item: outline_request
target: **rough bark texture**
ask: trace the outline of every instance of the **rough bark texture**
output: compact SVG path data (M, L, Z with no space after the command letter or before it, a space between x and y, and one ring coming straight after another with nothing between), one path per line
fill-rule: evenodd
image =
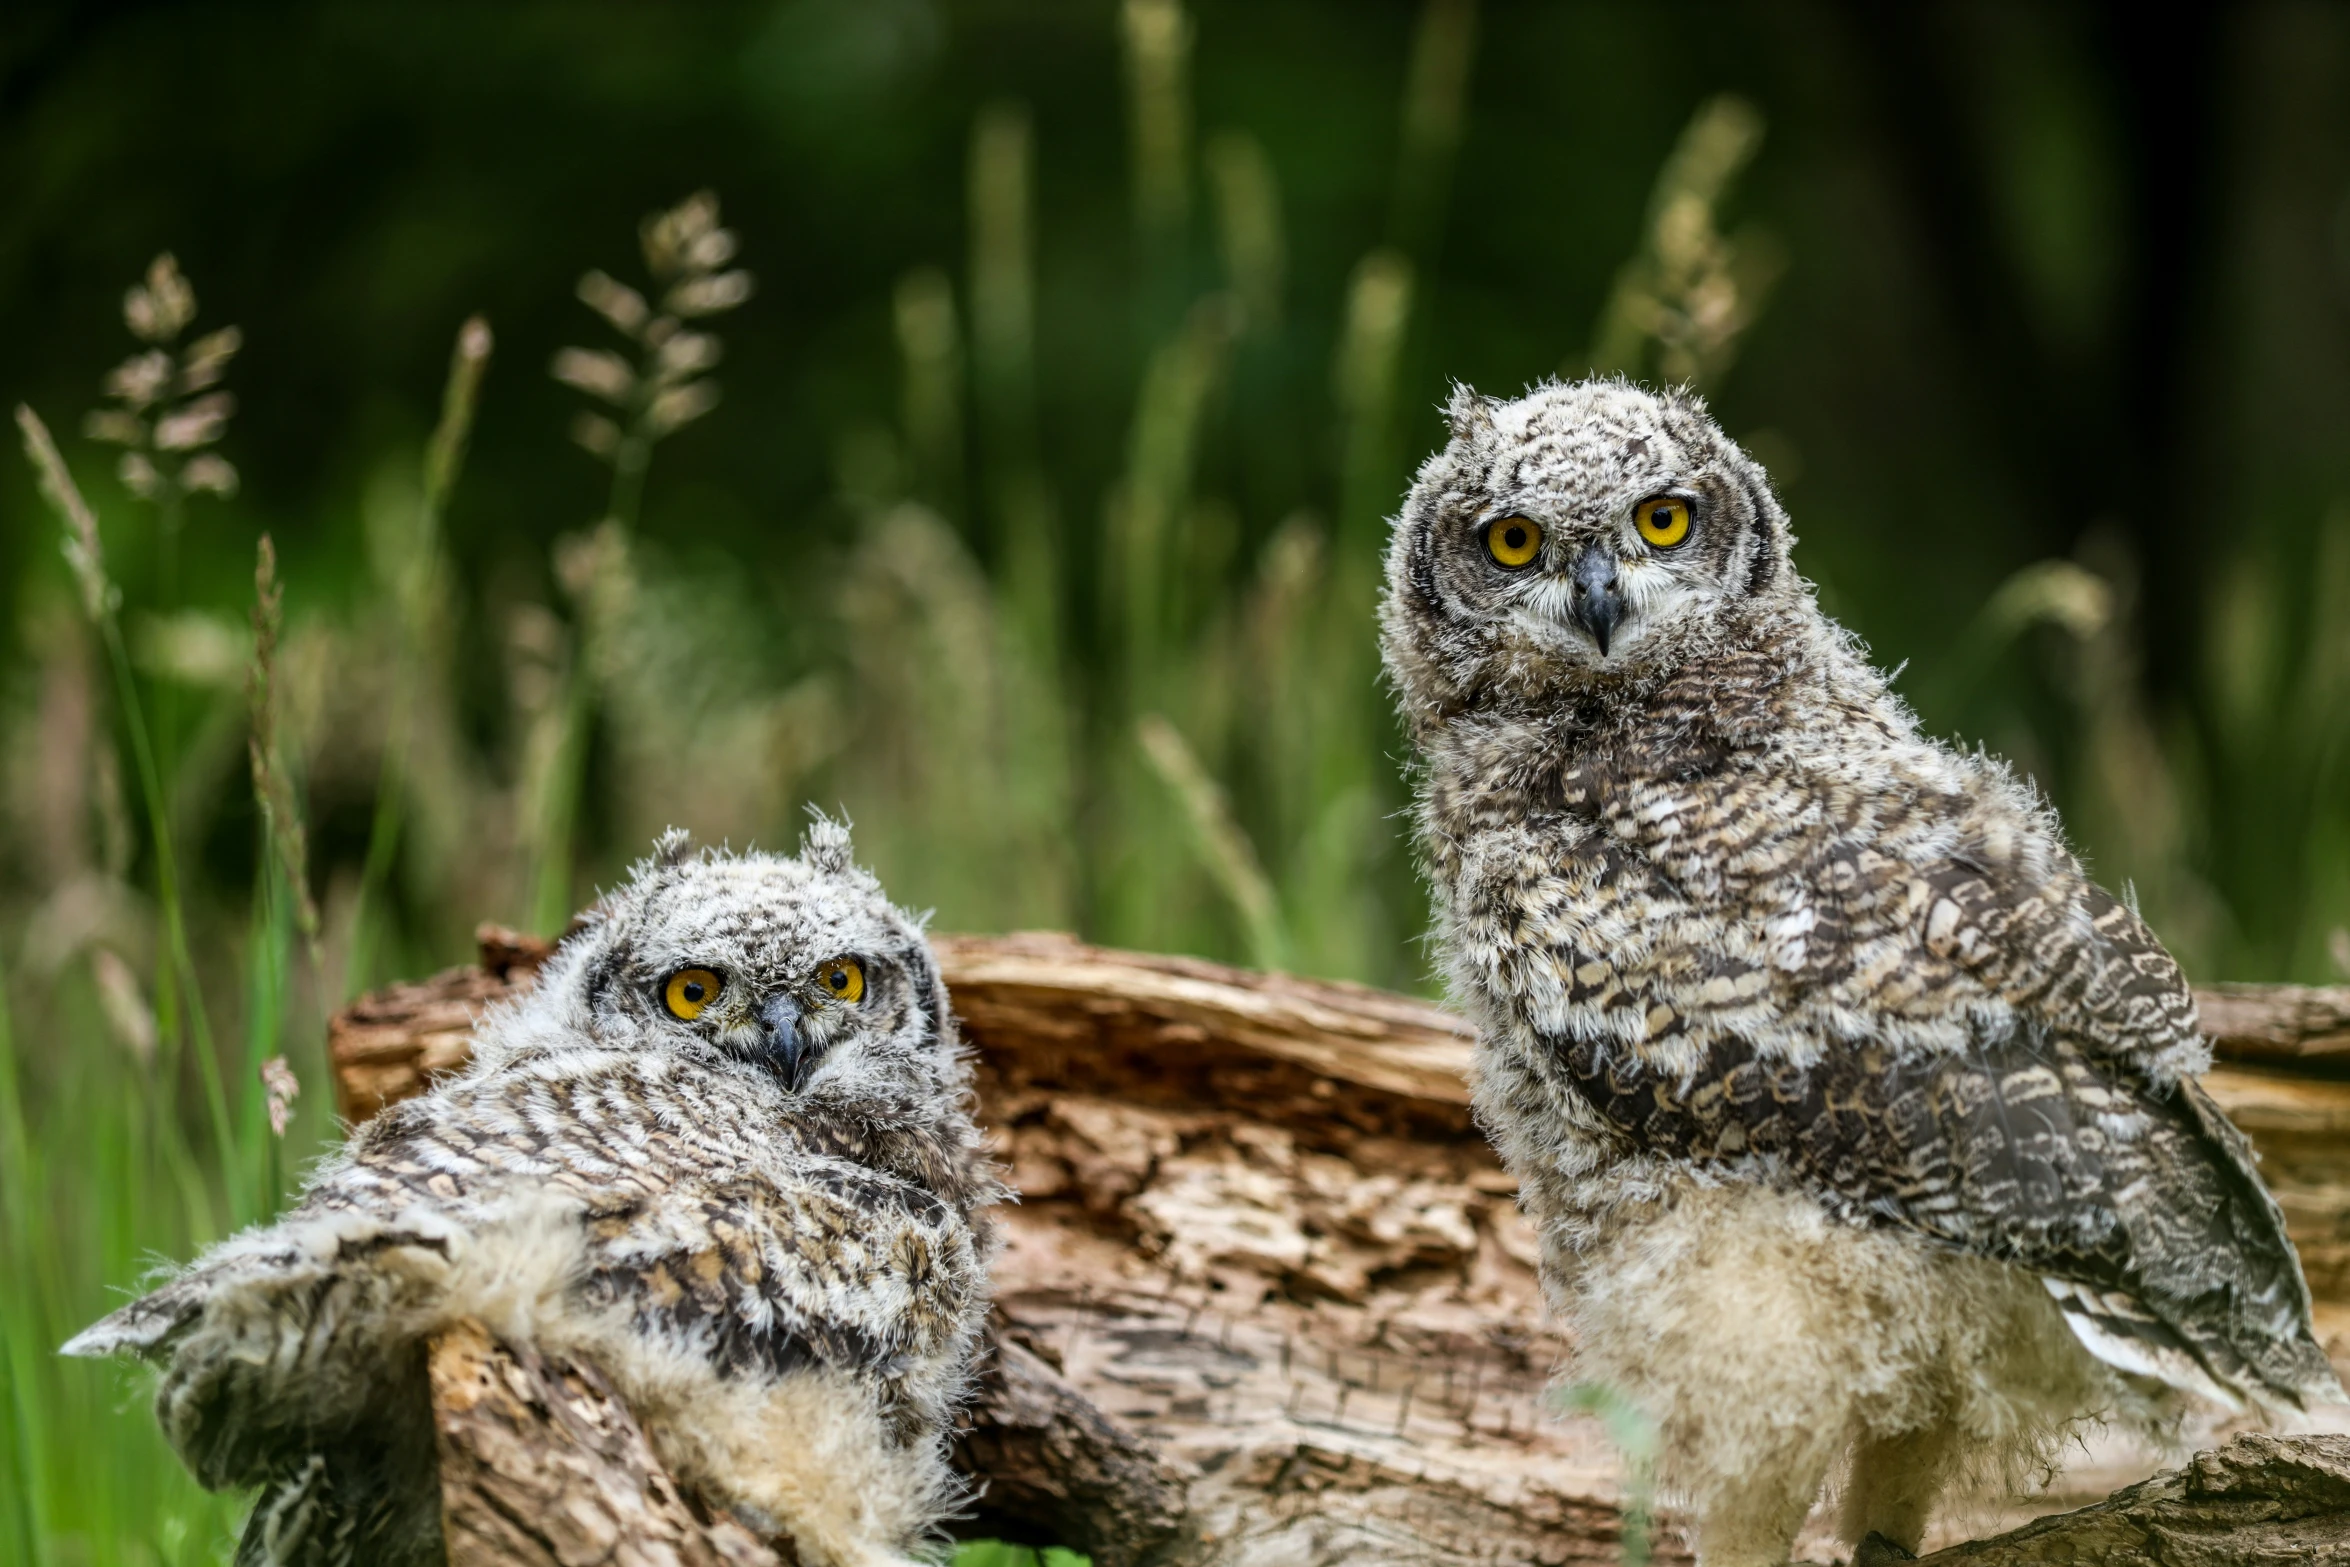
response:
M978 1062L982 1114L1022 1196L1006 1215L993 1355L959 1444L964 1464L985 1486L971 1531L1074 1545L1109 1567L1148 1562L1612 1562L1618 1558L1625 1487L1612 1444L1590 1418L1562 1418L1550 1389L1567 1350L1543 1317L1532 1237L1468 1112L1466 1027L1440 1007L1387 993L1084 946L1061 936L938 939L944 970ZM2350 1081L2327 1076L2326 1042L2350 1013L2331 993L2230 991L2205 1000L2229 1063L2206 1084L2258 1144L2321 1293L2350 1282ZM529 980L544 947L485 929L484 966L377 993L336 1020L332 1044L341 1104L358 1119L459 1062L477 1009ZM2039 1498L1975 1507L1977 1529L2097 1497L2152 1470L2147 1454L2116 1450L2077 1465ZM2254 1541L2233 1523L2258 1485L2160 1502ZM1688 1560L1669 1517L1655 1559ZM2295 1450L2270 1455L2288 1468L2332 1461Z
M698 1516L655 1458L642 1429L593 1367L543 1359L528 1349L496 1343L475 1324L463 1324L436 1337L430 1348L430 1377L441 1466L444 1539L449 1567L784 1567L796 1559L770 1548L732 1519Z
M2200 989L2196 994L2203 1024L2220 1054L2237 1060L2285 1063L2350 1063L2350 986L2322 987L2224 984Z
M2258 1434L2243 1434L2177 1470L2164 1472L2088 1508L2044 1519L1992 1539L1961 1544L1925 1557L1920 1567L2252 1567L2339 1567L2350 1562L2350 1437L2326 1436L2289 1441Z
M1083 1541L1101 1567L1141 1562L1168 1551L1183 1533L1186 1477L1137 1434L1111 1420L1035 1354L1004 1334L999 1320L991 1336L992 1361L957 1440L959 1465L985 1481L977 1530L1062 1541Z

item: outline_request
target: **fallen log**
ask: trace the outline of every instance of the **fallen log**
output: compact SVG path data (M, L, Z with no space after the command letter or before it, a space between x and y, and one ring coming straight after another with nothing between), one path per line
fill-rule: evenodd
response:
M977 1071L982 1116L1022 1198L1006 1215L992 1356L959 1442L961 1462L983 1485L969 1531L1087 1549L1105 1567L1147 1562L1237 1564L1279 1560L1613 1562L1620 1554L1627 1487L1612 1445L1594 1420L1562 1417L1550 1389L1567 1349L1543 1315L1532 1236L1515 1212L1513 1188L1468 1117L1466 1026L1439 1006L1389 993L1031 936L936 941ZM2227 991L2219 1048L2231 1058L2206 1083L2256 1141L2321 1288L2350 1283L2350 1081L2323 1076L2324 1042L2344 1015L2297 993L2264 1010L2258 994ZM485 930L482 965L369 995L333 1022L337 1100L357 1120L460 1063L479 1008L528 984L546 948L508 933ZM2153 1469L2151 1456L2129 1450L2070 1470L2034 1509L2087 1502ZM1654 1559L1688 1560L1668 1517ZM1995 1505L1976 1518L2009 1523L2029 1514Z

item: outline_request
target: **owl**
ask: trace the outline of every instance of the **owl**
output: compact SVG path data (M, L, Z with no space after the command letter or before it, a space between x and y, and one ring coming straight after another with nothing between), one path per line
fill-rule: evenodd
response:
M1826 1478L1840 1474L1841 1526L1862 1562L1906 1559L1951 1480L2042 1460L2080 1421L2177 1407L2163 1386L2276 1409L2339 1402L2294 1251L2244 1142L2193 1079L2209 1064L2188 985L2134 909L2089 881L2047 804L2000 762L1932 740L1791 565L1789 523L1764 474L1690 394L1601 380L1542 386L1515 402L1455 390L1449 443L1421 467L1392 531L1381 620L1384 662L1417 753L1416 812L1448 982L1479 1032L1475 1106L1541 1236L1545 1288L1575 1332L1580 1376L1614 1386L1656 1421L1666 1479L1690 1502L1707 1567L1781 1563Z
M66 1345L67 1354L135 1353L161 1367L157 1417L177 1452L207 1487L261 1486L237 1560L244 1564L434 1563L442 1557L434 1442L422 1344L433 1331L470 1316L507 1341L591 1362L607 1374L679 1481L819 1567L896 1563L960 1499L944 1451L986 1306L992 1205L1004 1194L971 1121L969 1072L924 930L853 863L846 828L818 817L796 856L694 852L675 830L564 939L528 995L485 1016L467 1069L358 1128L282 1219L219 1244L163 1287L107 1317Z

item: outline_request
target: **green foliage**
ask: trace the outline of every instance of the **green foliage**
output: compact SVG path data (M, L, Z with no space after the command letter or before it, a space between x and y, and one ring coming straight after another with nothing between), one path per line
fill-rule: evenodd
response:
M93 946L88 976L112 1032L70 1005L75 985L51 997L58 1036L97 1050L67 1052L68 1071L52 1073L41 1109L28 1114L5 984L0 990L0 1167L8 1177L6 1277L0 1280L0 1360L12 1415L5 1458L21 1484L8 1488L5 1532L27 1543L27 1561L68 1549L90 1561L215 1562L233 1540L236 1499L202 1494L172 1460L151 1425L122 1430L120 1373L74 1375L55 1360L55 1348L154 1256L184 1251L274 1211L284 1175L281 1151L299 1081L284 1057L283 989L293 922L287 915L284 844L299 837L299 822L283 821L242 943L250 966L243 1058L225 1058L215 1045L207 1001L190 948L188 899L177 869L166 787L117 619L121 596L108 574L95 522L38 416L18 408L27 453L58 516L89 624L103 646L147 810L160 941L152 1012L115 946ZM277 607L265 546L257 606L252 773L264 808L290 809L291 793L271 774L274 724L268 696ZM87 897L126 896L119 865ZM160 526L177 528L166 494L154 493ZM323 1069L313 1047L303 1065L314 1083ZM312 1116L303 1143L316 1147L324 1130ZM138 324L142 295L134 289L127 314ZM251 1085L233 1109L230 1084Z
M1647 1567L1653 1548L1655 1467L1659 1440L1654 1422L1620 1391L1601 1383L1583 1381L1560 1391L1558 1402L1561 1410L1596 1417L1624 1462L1623 1533L1618 1558L1623 1567Z
M952 1559L954 1567L1089 1567L1090 1558L1059 1547L1047 1547L1040 1550L1000 1541L984 1540L965 1542L958 1547Z

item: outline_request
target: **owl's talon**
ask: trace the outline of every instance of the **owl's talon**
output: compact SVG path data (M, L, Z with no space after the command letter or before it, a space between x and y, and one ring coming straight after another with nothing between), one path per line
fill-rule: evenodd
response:
M1872 1531L1855 1548L1852 1567L1892 1567L1899 1563L1916 1561L1918 1557L1915 1552L1893 1541L1881 1533Z

